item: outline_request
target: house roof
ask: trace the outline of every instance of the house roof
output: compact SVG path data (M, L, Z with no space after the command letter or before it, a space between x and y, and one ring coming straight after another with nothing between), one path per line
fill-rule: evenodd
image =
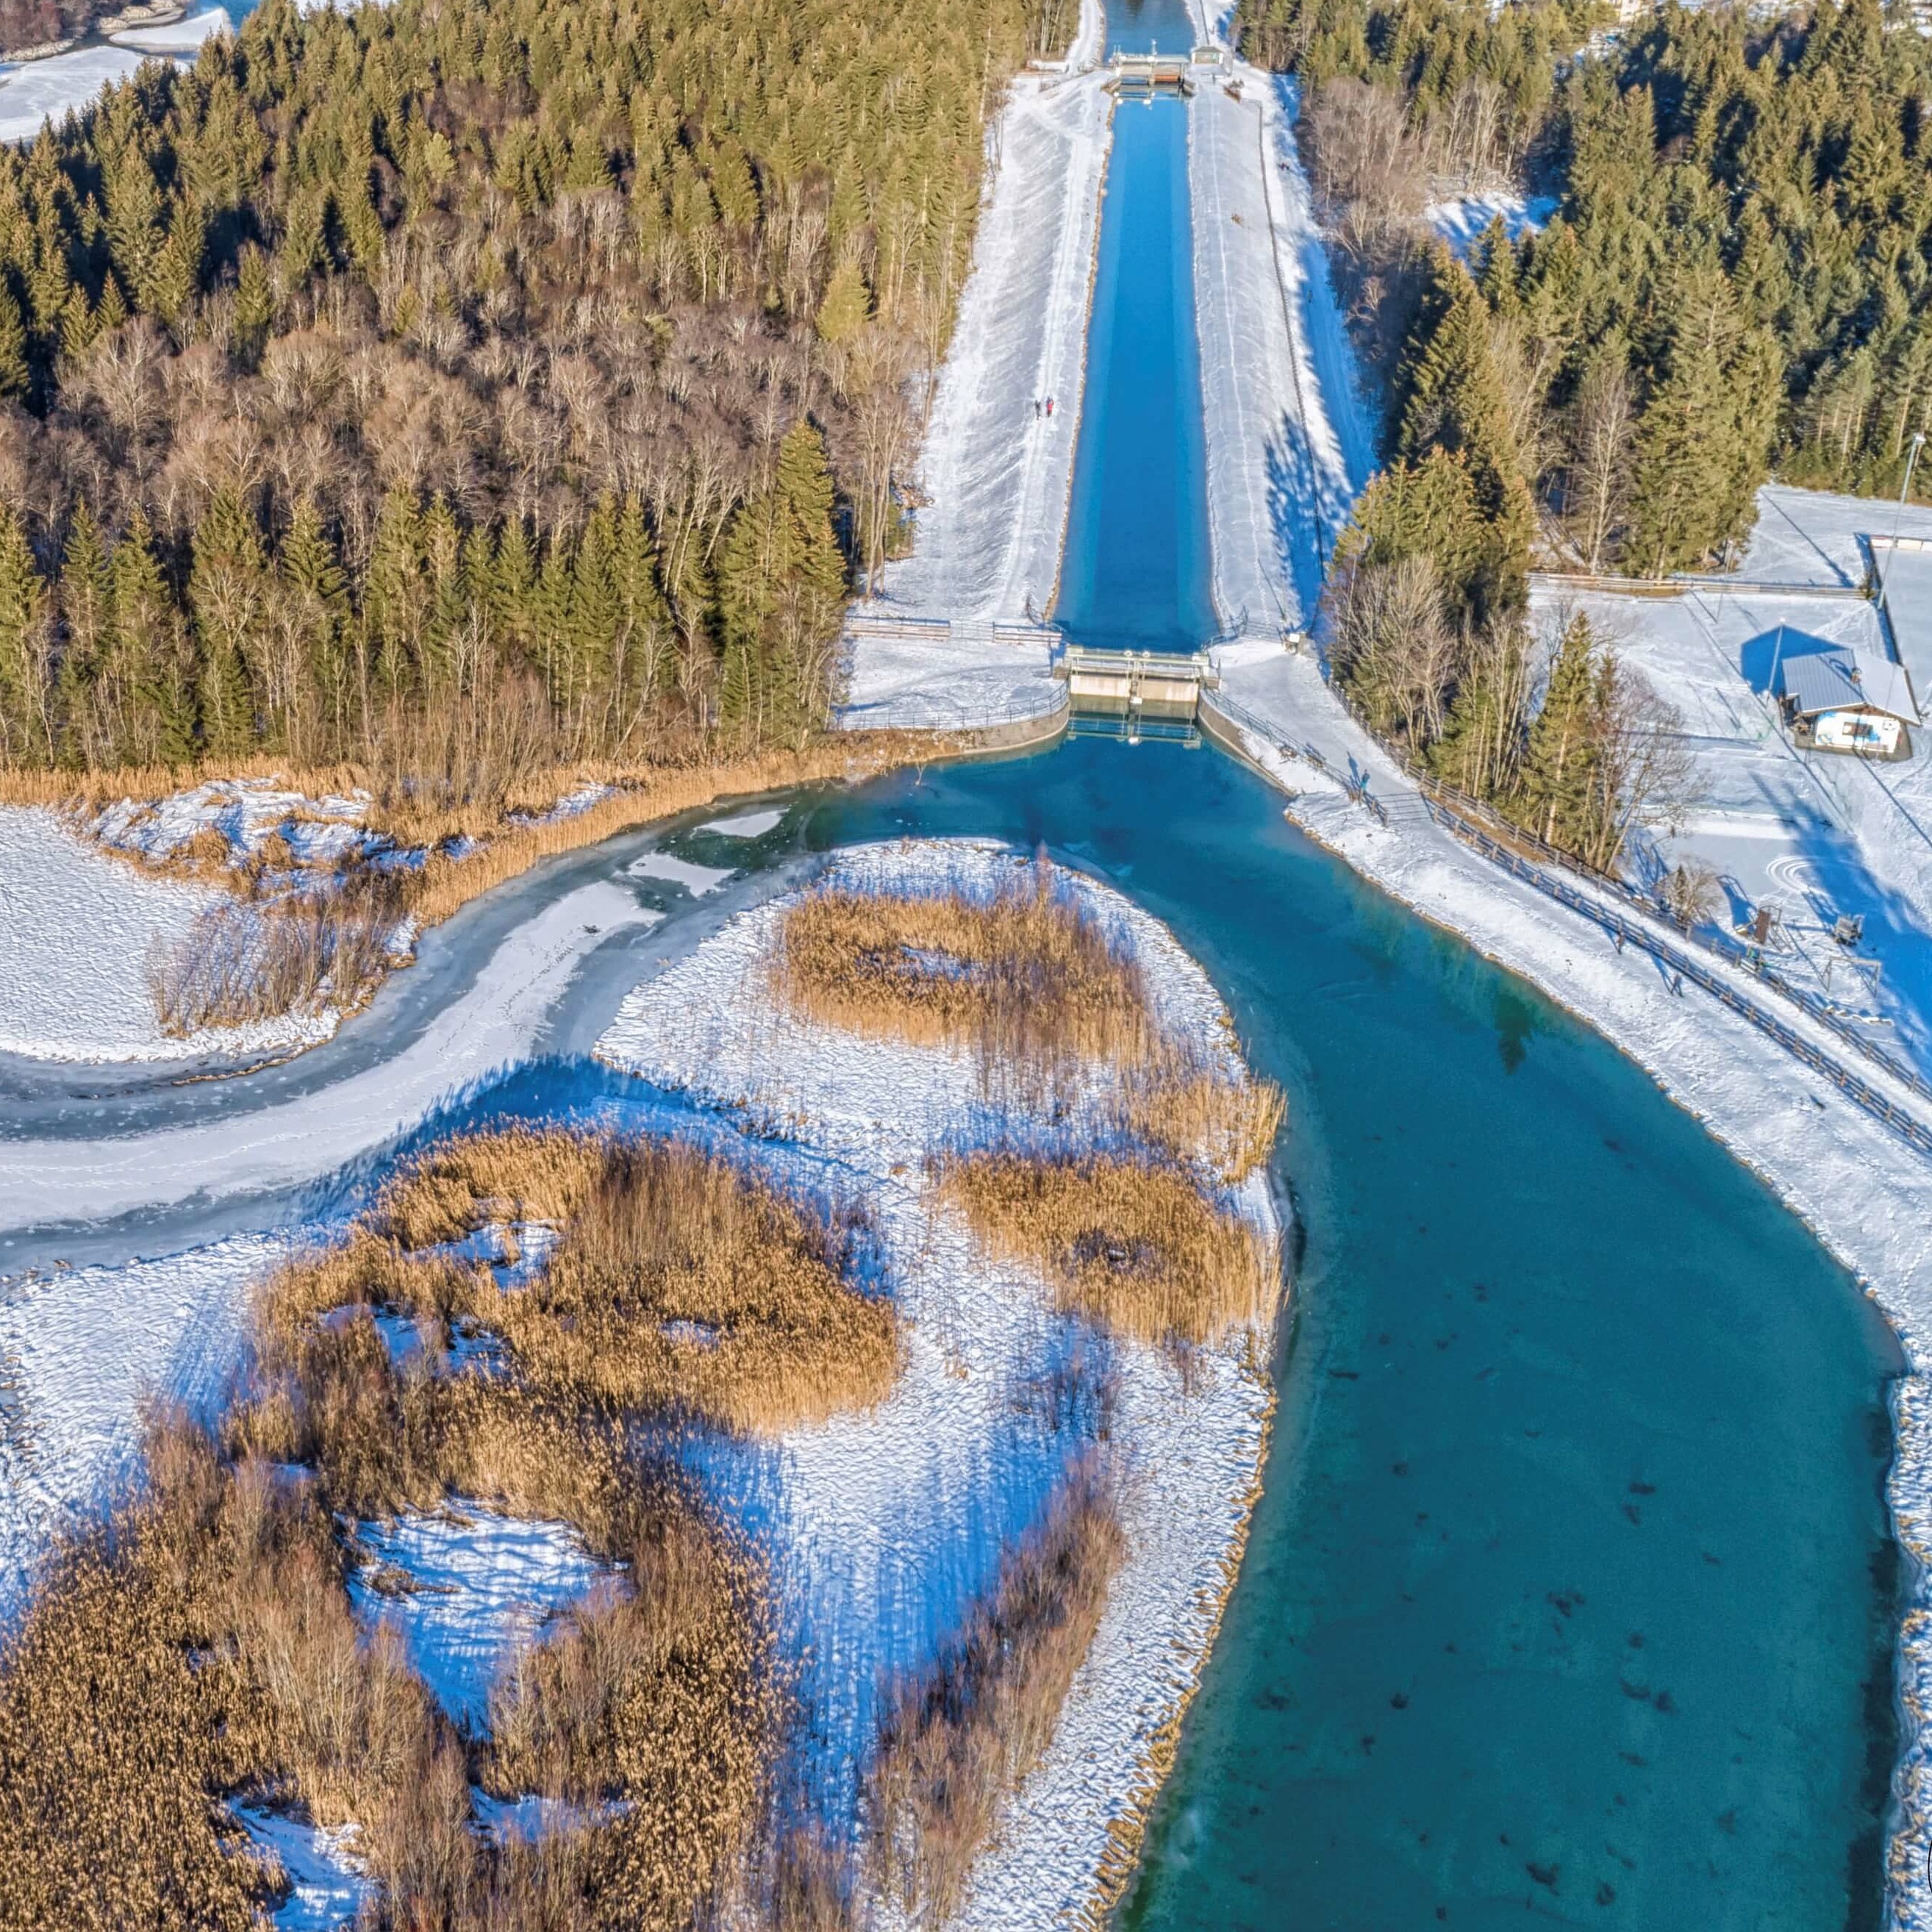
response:
M1798 716L1811 716L1831 710L1859 709L1876 710L1916 725L1921 721L1904 668L1890 661L1846 650L1802 654L1780 660L1778 668L1782 694L1792 703Z

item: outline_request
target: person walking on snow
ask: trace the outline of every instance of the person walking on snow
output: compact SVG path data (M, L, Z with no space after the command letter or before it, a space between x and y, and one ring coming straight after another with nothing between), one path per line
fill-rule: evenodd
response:
M1053 414L1054 405L1054 399L1050 397L1046 399L1046 412L1047 417L1050 418Z

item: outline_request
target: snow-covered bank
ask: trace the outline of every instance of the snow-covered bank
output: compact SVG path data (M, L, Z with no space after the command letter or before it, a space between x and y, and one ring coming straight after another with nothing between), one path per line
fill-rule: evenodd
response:
M881 601L904 615L1022 619L1044 614L1052 598L1068 507L1084 376L1088 300L1110 133L1112 103L1100 73L1028 74L1016 76L991 140L989 188L981 204L973 260L933 406L917 473L927 503L917 514L914 554L884 572ZM1077 56L1097 54L1100 17L1099 0L1084 0ZM1055 405L1050 417L1035 408L1049 398Z
M0 1227L14 1228L101 1219L201 1194L218 1197L292 1186L326 1174L412 1124L440 1097L520 1057L584 957L614 932L658 918L620 886L601 880L566 896L502 940L470 987L400 1054L311 1096L206 1125L97 1142L0 1142Z
M1190 104L1190 177L1215 602L1225 628L1270 637L1311 623L1328 555L1372 462L1372 444L1294 138L1293 83L1230 60L1223 78L1204 83Z
M760 1155L866 1201L876 1215L908 1340L899 1384L880 1409L788 1432L776 1444L708 1446L704 1474L772 1552L782 1628L799 1655L816 1785L835 1803L848 1798L871 1738L882 1672L923 1665L1040 1507L1066 1450L1042 1418L1042 1387L1084 1342L1025 1268L988 1259L935 1195L922 1156L984 1126L984 1101L973 1055L851 1035L800 1021L772 1006L765 962L784 899L750 910L626 1002L598 1051L620 1066L758 1120L783 1123L783 1141L762 1142ZM1022 1928L1076 1922L1137 1840L1162 1738L1188 1694L1218 1622L1261 1462L1270 1396L1243 1335L1202 1350L1186 1373L1165 1352L1126 1342L1102 1346L1118 1378L1109 1439L1129 1473L1124 1514L1132 1546L1046 1757L1018 1794L979 1864L958 1926ZM1136 949L1163 1017L1196 1037L1225 1039L1226 1012L1208 981L1162 926L1108 889L1082 880L1076 887ZM862 886L992 881L1025 856L977 842L947 842L854 848L832 861L836 877ZM1257 1176L1240 1196L1245 1212L1272 1218L1267 1186ZM880 1923L901 1922L882 1901Z
M249 1288L286 1251L280 1238L248 1235L169 1258L37 1275L10 1285L0 1300L0 1617L16 1604L50 1536L74 1513L92 1514L124 1482L138 1442L140 1406L151 1395L212 1417L238 1360Z
M1222 672L1226 695L1289 745L1312 744L1336 769L1361 773L1389 813L1387 828L1309 764L1280 756L1260 735L1248 734L1250 753L1293 795L1288 814L1360 874L1540 988L1592 1024L1770 1184L1868 1288L1899 1334L1912 1370L1894 1401L1900 1447L1889 1493L1898 1536L1911 1556L1911 1600L1900 1639L1906 1748L1895 1784L1888 1922L1899 1928L1932 1926L1932 1893L1922 1850L1932 1813L1932 1706L1919 1687L1932 1684L1932 1164L1742 1018L1690 986L1673 993L1668 975L1634 946L1618 952L1606 934L1480 857L1431 820L1414 790L1333 700L1311 658L1251 646L1227 655ZM1887 1084L1888 1096L1924 1115L1906 1089Z
M1058 585L1084 391L1088 312L1112 125L1112 98L1096 66L1105 35L1102 0L1082 0L1078 31L1062 69L1017 75L988 140L988 179L979 213L973 259L918 461L921 494L911 556L888 566L867 616L965 622L962 634L902 633L856 624L846 636L842 722L851 728L974 728L998 724L1051 709L1036 688L1044 670L1045 637L1025 648L991 638L992 620L1033 625L1045 617Z
M1022 636L951 629L944 638L910 628L896 632L886 625L861 624L848 632L850 660L840 722L844 728L969 732L1034 718L1046 719L1064 706L1064 686L1053 680L1050 634L1042 630Z
M172 1061L215 1055L246 1056L297 1049L332 1036L338 1021L333 1010L171 1037L162 1031L146 974L150 955L184 938L201 912L229 896L222 887L149 876L94 849L46 809L0 808L0 1052L61 1061Z

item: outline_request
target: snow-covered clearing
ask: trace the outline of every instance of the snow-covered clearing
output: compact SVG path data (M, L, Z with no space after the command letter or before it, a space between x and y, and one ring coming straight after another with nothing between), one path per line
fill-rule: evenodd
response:
M222 887L145 875L134 866L97 850L49 809L0 807L0 1052L60 1061L163 1061L290 1051L331 1037L338 1018L333 1010L172 1037L162 1032L146 974L150 954L182 940L202 911L229 897Z
M483 1504L454 1498L435 1514L414 1513L389 1523L363 1522L356 1537L368 1560L350 1580L350 1598L367 1622L388 1622L399 1628L414 1664L448 1714L479 1734L486 1726L489 1694L506 1662L556 1611L586 1594L614 1571L591 1556L572 1527L557 1521L512 1516Z
M200 1192L216 1198L292 1186L326 1174L414 1124L436 1100L524 1055L538 1028L586 955L614 932L659 919L622 886L602 880L572 892L508 934L480 970L476 982L400 1054L308 1096L208 1124L96 1142L0 1142L0 1227L12 1228L107 1218L144 1206L176 1202Z
M1270 1394L1244 1336L1202 1352L1186 1383L1167 1355L1134 1344L1101 1345L1052 1310L1037 1280L979 1254L964 1225L938 1204L923 1166L927 1151L991 1131L971 1056L854 1036L802 1022L772 1006L764 962L785 899L744 913L689 957L632 994L598 1046L601 1057L698 1099L783 1124L784 1139L760 1149L806 1182L862 1198L874 1212L908 1340L900 1382L881 1408L756 1445L709 1442L692 1452L712 1485L772 1552L782 1625L800 1661L817 1786L835 1808L848 1799L871 1736L881 1672L921 1666L996 1573L1000 1551L1035 1515L1068 1450L1048 1419L1052 1378L1104 1354L1118 1375L1112 1441L1125 1463L1130 1551L1046 1759L1024 1786L978 1867L960 1925L1020 1928L1067 1922L1091 1899L1118 1832L1131 1849L1151 1784L1148 1754L1189 1690L1217 1623L1260 1466ZM1106 888L1082 880L1076 888L1136 948L1165 1018L1196 1033L1226 1039L1226 1015L1208 982L1161 926ZM835 877L860 884L989 884L1024 856L986 844L946 842L854 848L831 861ZM1257 1177L1241 1193L1246 1212L1272 1217L1266 1184Z
M1424 222L1447 242L1456 256L1468 262L1474 245L1494 222L1500 221L1508 238L1514 242L1526 232L1539 232L1556 213L1558 203L1556 197L1544 196L1527 199L1517 193L1506 191L1437 201L1424 209Z
M150 1395L212 1414L238 1362L249 1288L287 1251L280 1238L248 1235L167 1258L53 1272L12 1282L0 1298L0 1616L17 1603L50 1534L74 1514L91 1514L125 1480L137 1445L140 1405Z
M1214 598L1224 628L1272 638L1311 623L1328 554L1372 462L1372 443L1294 142L1293 82L1231 61L1224 70L1240 94L1217 80L1204 85L1190 104L1190 157L1197 325L1201 353Z

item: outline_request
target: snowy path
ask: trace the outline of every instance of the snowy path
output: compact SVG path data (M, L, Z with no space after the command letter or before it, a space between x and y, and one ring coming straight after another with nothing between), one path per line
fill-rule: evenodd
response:
M1227 70L1240 98L1218 80L1204 84L1190 105L1190 171L1215 603L1226 628L1271 638L1311 623L1328 554L1370 467L1372 447L1294 141L1292 87L1236 62Z

